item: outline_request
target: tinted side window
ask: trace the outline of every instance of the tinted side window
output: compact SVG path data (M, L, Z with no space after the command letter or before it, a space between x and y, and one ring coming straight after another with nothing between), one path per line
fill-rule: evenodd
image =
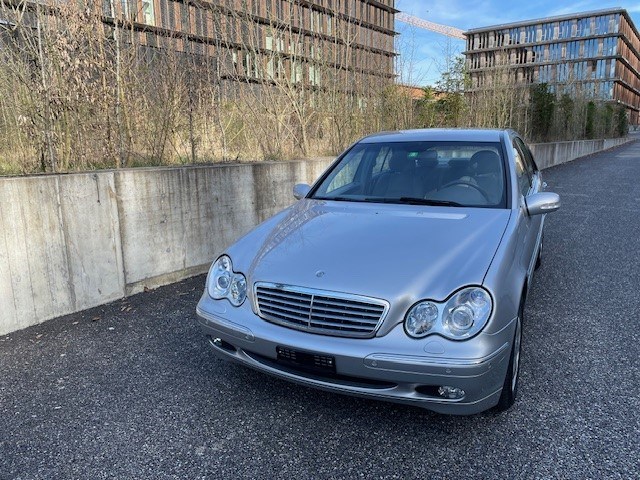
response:
M527 170L526 163L525 165L524 155L520 149L520 148L515 140L513 143L513 149L515 161L517 179L518 183L518 187L520 192L523 196L527 195L532 184L531 182L531 178Z
M532 154L528 148L520 138L516 138L515 140L524 156L523 158L528 175L532 178L535 174L537 170Z

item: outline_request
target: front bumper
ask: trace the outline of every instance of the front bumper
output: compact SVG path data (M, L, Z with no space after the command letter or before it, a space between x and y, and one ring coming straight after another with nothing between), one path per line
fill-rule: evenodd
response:
M457 342L435 337L416 340L407 338L400 323L385 336L368 339L341 338L307 333L269 323L254 314L248 300L239 308L231 307L228 302L211 300L205 292L198 305L197 310L199 324L217 355L283 379L333 392L417 406L441 413L465 415L485 411L498 403L508 364L515 324L513 320L497 333L491 335L482 333L471 340ZM325 375L301 370L277 361L277 346L334 357L336 375ZM436 395L437 387L445 385L460 388L466 393L460 399L446 399Z

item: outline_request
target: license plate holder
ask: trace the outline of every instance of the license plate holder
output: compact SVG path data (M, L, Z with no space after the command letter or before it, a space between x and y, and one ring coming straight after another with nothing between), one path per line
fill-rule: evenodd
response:
M302 351L286 347L276 346L277 360L278 362L312 372L328 374L336 374L335 357L313 352Z

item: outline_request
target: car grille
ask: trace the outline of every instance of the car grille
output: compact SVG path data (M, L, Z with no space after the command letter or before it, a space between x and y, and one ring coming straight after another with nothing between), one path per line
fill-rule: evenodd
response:
M372 337L387 313L388 303L382 300L366 297L281 285L262 283L256 283L254 288L257 310L260 317L270 322L296 329L321 334L347 337L364 338Z

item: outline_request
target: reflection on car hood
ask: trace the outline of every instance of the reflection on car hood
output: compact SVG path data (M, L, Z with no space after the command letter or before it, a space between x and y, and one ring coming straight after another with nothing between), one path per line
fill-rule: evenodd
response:
M404 205L302 200L291 208L268 221L241 239L228 250L238 271L243 271L251 282L262 281L364 295L408 305L419 299L426 298L441 300L463 285L481 284L501 239L510 215L510 210L473 208L456 208Z

